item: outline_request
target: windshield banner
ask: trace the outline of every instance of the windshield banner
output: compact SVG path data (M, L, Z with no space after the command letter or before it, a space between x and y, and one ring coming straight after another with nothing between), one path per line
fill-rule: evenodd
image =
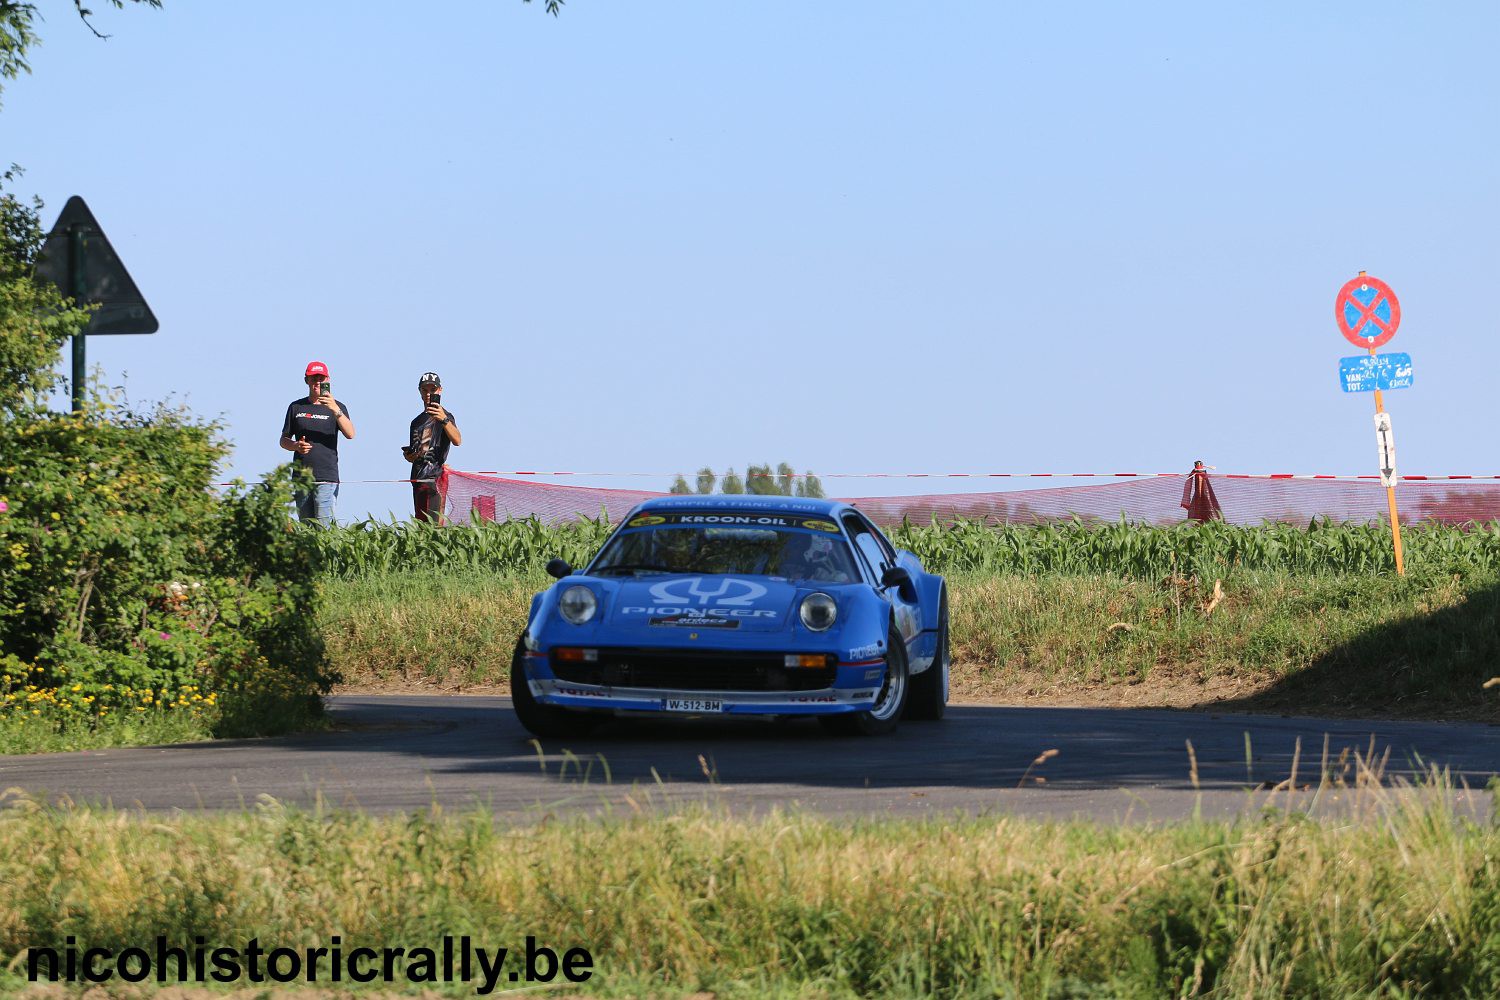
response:
M840 532L838 527L833 521L780 513L680 512L663 512L659 513L642 513L630 519L626 525L627 529L668 525L745 527L776 528L799 528L834 533Z

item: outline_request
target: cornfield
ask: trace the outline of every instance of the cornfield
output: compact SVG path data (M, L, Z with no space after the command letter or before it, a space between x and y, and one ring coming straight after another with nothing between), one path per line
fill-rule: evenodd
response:
M1075 520L1040 524L993 525L977 522L901 526L887 531L893 542L917 555L928 569L938 572L975 571L1006 575L1103 574L1149 581L1174 576L1208 579L1239 570L1268 570L1304 574L1368 574L1394 571L1391 537L1387 526L1316 521L1306 528L1281 523L1245 528L1218 523L1160 526ZM601 518L551 526L533 519L440 528L423 522L388 523L371 520L333 529L305 528L317 532L326 573L340 579L414 570L475 570L507 574L538 574L549 558L559 557L576 567L587 563L614 528ZM1486 526L1456 527L1427 522L1402 528L1409 572L1459 573L1500 569L1500 521Z
M511 574L540 573L550 558L562 558L575 568L588 563L615 527L601 518L553 526L532 518L499 522L476 522L465 526L440 527L424 521L382 522L372 519L333 529L305 526L299 529L316 532L325 573L335 578L346 579L416 570L458 571L475 570Z
M1067 573L1116 575L1139 579L1158 579L1172 575L1210 579L1235 570L1280 571L1299 575L1384 573L1395 571L1392 539L1388 525L1314 521L1307 527L1271 522L1253 528L1216 523L1155 526L1127 523L1092 523L1076 520L1039 524L989 525L967 521L945 526L903 526L887 532L895 544L916 554L927 567L943 573L963 570L1018 575ZM1401 528L1408 571L1462 572L1500 567L1500 521L1487 526L1451 526L1430 522Z

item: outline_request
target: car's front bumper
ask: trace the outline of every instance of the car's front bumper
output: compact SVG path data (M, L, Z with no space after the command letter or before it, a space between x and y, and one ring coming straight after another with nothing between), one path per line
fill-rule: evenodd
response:
M865 711L872 708L884 682L884 660L839 663L832 686L811 690L737 690L611 686L558 679L553 673L545 653L528 652L524 660L530 692L539 704L575 709L629 713L656 713L666 715L723 714L748 715L826 715ZM669 701L692 701L718 703L719 709L703 712L667 708Z

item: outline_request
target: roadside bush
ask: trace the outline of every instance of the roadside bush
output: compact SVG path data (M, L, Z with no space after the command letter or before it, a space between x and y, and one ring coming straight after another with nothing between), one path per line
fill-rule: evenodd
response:
M310 533L295 530L287 514L292 488L291 466L282 466L269 480L251 487L237 486L217 504L202 565L205 597L199 604L178 600L197 616L197 629L189 616L189 628L214 639L214 655L208 663L213 689L223 700L216 734L229 735L282 731L304 725L322 713L322 697L337 679L328 666L318 619L321 594L316 550Z
M200 528L213 518L215 499L207 486L226 448L215 440L212 426L193 424L183 412L163 409L142 417L100 406L80 414L26 413L6 421L6 442L0 446L0 478L9 510L0 530L7 547L0 559L1 636L7 649L22 659L34 659L61 638L109 649L131 641L151 623L142 597L153 585L181 578L207 545Z
M161 408L142 416L100 405L79 414L29 413L6 420L6 442L0 449L0 493L8 509L0 517L0 715L52 715L71 721L169 709L199 716L204 731L230 735L271 732L308 722L330 683L316 626L317 589L311 536L292 530L286 511L291 481L285 468L262 487L233 489L221 500L209 489L215 469L226 449L211 424L196 423L183 411Z

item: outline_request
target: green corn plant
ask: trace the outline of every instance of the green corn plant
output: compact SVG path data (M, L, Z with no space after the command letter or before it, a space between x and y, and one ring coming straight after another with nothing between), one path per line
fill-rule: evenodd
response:
M1386 525L1315 521L1306 528L1280 522L1248 527L1220 523L1155 525L1074 519L1033 524L990 524L976 520L918 525L906 522L887 531L895 544L914 553L929 570L942 573L969 572L1025 576L1049 574L1104 574L1159 582L1174 575L1209 580L1240 570L1271 570L1306 574L1380 574L1394 572L1390 535ZM587 563L614 528L604 517L550 525L535 518L442 527L423 522L381 522L372 519L338 528L315 530L325 573L341 580L409 570L474 570L504 574L538 574L550 558L559 557L577 567ZM1435 522L1410 525L1403 530L1408 562L1413 572L1462 573L1500 568L1500 521L1485 525L1446 526Z

